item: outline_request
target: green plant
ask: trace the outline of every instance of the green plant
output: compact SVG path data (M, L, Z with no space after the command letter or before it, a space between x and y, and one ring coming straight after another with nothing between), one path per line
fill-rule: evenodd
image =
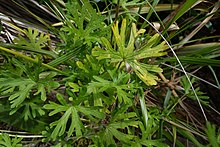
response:
M206 130L205 131L207 135L210 142L209 146L218 147L220 144L220 133L219 129L217 130L216 131L216 126L215 125L211 125L210 122L207 122L206 126Z
M21 147L22 146L21 142L22 138L14 137L11 139L11 138L8 134L2 133L0 136L0 145L3 147Z
M166 52L161 52L168 48L167 47L163 41L160 45L157 45L156 47L155 43L159 37L159 35L155 34L150 40L146 41L148 43L144 44L141 42L136 42L138 47L140 45L140 49L135 46L135 42L137 39L141 39L142 38L138 38L138 35L145 32L144 28L138 31L137 30L136 26L133 22L132 27L130 34L130 38L128 42L126 39L126 20L124 19L121 26L120 32L119 34L118 21L112 28L114 36L114 40L117 44L117 48L113 48L111 44L106 38L102 37L101 40L105 47L105 50L102 49L98 47L95 47L92 52L93 56L97 56L97 59L101 60L102 59L109 59L111 63L115 63L116 65L118 62L118 68L123 68L121 67L126 66L127 70L131 67L140 79L148 85L156 85L156 80L158 80L159 79L148 71L155 72L162 72L162 69L160 68L156 65L151 65L143 63L140 63L140 60L147 58L162 56L166 54Z
M211 106L210 99L201 89L198 77L189 72L199 70L201 65L208 65L211 70L217 84L219 83L217 75L211 66L218 66L219 60L214 58L218 57L219 43L189 45L185 44L183 49L179 43L190 38L180 32L186 29L191 29L202 19L194 6L202 2L196 0L178 4L164 4L166 1L144 1L140 0L132 1L127 0L91 2L87 0L76 1L70 0L66 1L44 1L48 8L53 12L57 22L53 24L47 24L45 19L41 19L29 10L24 3L19 1L13 3L21 7L29 13L40 22L48 28L46 34L44 31L45 27L21 29L17 24L7 23L10 28L5 27L6 22L2 23L2 31L9 31L13 29L17 34L11 43L0 42L0 120L13 128L28 132L11 132L24 135L24 139L18 138L11 139L7 134L0 135L0 144L7 146L28 145L25 139L35 137L27 142L43 143L58 147L65 146L90 146L94 147L101 146L184 146L188 143L198 146L219 146L219 133L214 125L207 123L206 127L202 126L207 122L200 118L200 111L195 108L197 99L207 109ZM181 26L178 21L194 14L198 15L195 22L190 18L193 23L186 26ZM159 31L152 30L148 22L141 22L144 17L150 21L159 21L152 24L160 24ZM190 75L189 80L182 72L175 58L178 58ZM167 42L171 44L178 55L174 58L169 49ZM171 25L176 25L182 29L169 31ZM214 11L218 3L214 3L210 6ZM165 18L160 11L164 11L169 16ZM162 41L162 33L167 41ZM103 9L99 4L106 5ZM169 10L174 10L170 16ZM204 80L207 84L211 82ZM210 17L205 15L205 19ZM30 133L38 135L30 135Z

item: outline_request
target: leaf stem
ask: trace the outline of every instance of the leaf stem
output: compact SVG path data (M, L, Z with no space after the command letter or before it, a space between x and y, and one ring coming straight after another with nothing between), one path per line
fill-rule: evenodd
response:
M20 53L21 52L18 52L5 48L1 46L0 45L0 50L1 50L14 55L30 61L34 63L39 63L38 59L34 59L30 57ZM43 63L41 63L41 65L51 70L53 70L64 75L68 75L67 74L58 69L51 66L47 64Z

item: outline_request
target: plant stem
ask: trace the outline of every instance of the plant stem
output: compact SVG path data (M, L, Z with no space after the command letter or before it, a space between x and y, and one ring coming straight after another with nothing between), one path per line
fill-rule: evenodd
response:
M0 45L0 50L7 52L14 55L18 57L20 57L24 59L28 60L34 63L39 63L38 59L34 59L30 57L15 51L5 48L1 46ZM43 63L41 63L41 65L51 70L53 70L64 75L68 75L67 74L58 69L51 66L47 64Z

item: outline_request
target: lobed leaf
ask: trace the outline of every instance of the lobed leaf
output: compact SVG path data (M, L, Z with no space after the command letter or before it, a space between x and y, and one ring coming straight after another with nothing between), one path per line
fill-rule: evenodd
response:
M148 40L147 44L138 49L135 49L135 41L136 39L140 34L145 32L145 30L141 28L138 32L136 26L133 22L130 32L130 36L127 46L126 43L126 36L125 38L126 30L126 19L123 19L120 31L120 33L119 34L118 20L112 28L114 38L117 46L117 50L113 48L110 42L105 38L101 38L102 42L105 47L105 49L104 50L99 47L94 47L92 51L92 55L96 57L99 60L108 59L105 61L110 61L110 63L118 63L121 67L126 66L125 70L126 68L127 72L130 66L133 70L134 70L136 75L147 85L155 85L157 84L156 80L158 80L158 77L150 73L149 72L149 71L154 72L162 72L162 69L158 67L158 65L152 66L154 65L148 65L140 62L140 60L148 58L163 56L167 54L168 53L164 52L168 47L165 43L166 42L163 42L158 45L156 45L157 41L161 38L159 34L155 34L150 40ZM121 95L120 99L126 98L125 97Z
M34 84L29 84L27 85L19 91L9 97L10 102L11 101L10 103L12 103L11 108L14 108L19 106L28 96L31 89L33 88Z

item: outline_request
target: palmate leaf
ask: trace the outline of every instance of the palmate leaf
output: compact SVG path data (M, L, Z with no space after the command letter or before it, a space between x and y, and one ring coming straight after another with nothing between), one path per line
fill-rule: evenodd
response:
M13 90L17 87L20 89L15 93L10 96L9 99L11 102L9 103L12 103L11 108L14 108L18 106L27 98L29 94L31 89L35 86L36 83L30 79L21 78L19 79L5 79L5 80L0 82L0 87L7 87L5 88L10 89L12 88ZM0 92L4 93L4 91L0 91ZM8 92L12 93L9 91L8 91Z
M66 131L67 133L68 138L69 137L73 135L74 132L75 134L75 136L78 137L82 136L82 134L85 129L81 120L80 119L80 114L82 114L88 117L89 119L97 122L100 119L104 119L105 115L96 109L95 109L91 107L78 106L74 106L69 104L68 105L63 101L65 101L63 97L59 94L57 96L60 102L64 103L65 105L61 105L53 102L49 102L49 104L44 105L44 108L48 110L54 110L49 113L49 116L52 116L58 113L61 113L62 115L60 119L51 123L50 126L50 128L54 128L52 134L51 133L51 137L54 141L57 137L64 135ZM71 123L68 129L67 125L70 119L71 120Z
M45 113L42 109L41 104L40 106L41 102L39 98L39 97L34 98L31 94L32 88L33 90L36 85L36 83L27 84L23 82L21 85L18 85L19 89L20 90L15 92L17 93L12 94L9 98L11 105L11 110L9 114L9 115L13 115L14 114L19 110L21 110L21 118L22 118L26 121L30 119L32 120L38 116L39 115L41 116L45 114ZM28 99L28 100L25 99L29 98Z
M105 36L106 33L107 35L107 31L108 27L105 27L105 25L104 21L105 17L96 13L95 9L91 9L92 7L90 3L88 2L83 3L83 5L80 4L80 2L74 1L69 1L66 5L67 11L66 17L67 15L67 17L65 25L61 28L62 33L66 35L61 35L63 36L63 38L67 44L71 43L71 44L75 43L80 40L80 41L84 41L82 43L86 44L90 47L93 42L95 42L99 41L101 36ZM67 35L70 37L65 36Z
M28 103L26 103L25 106L22 116L26 122L28 119L32 119L36 118L37 114L40 114L38 115L43 116L45 113L41 106L38 105L32 102Z
M128 122L119 122L115 123L117 122L108 125L107 127L106 125L105 131L104 129L102 133L101 131L99 137L100 135L102 142L104 142L107 146L111 144L112 144L116 145L114 137L115 138L117 138L120 142L121 143L127 145L125 144L130 144L134 143L133 140L136 137L132 134L129 134L118 130L120 129L120 130L134 126L137 126L139 122L137 121L130 121Z
M116 108L113 113L109 123L105 128L102 132L101 130L99 137L100 135L102 142L104 142L107 146L111 144L116 144L114 138L117 138L122 144L126 145L134 143L135 135L127 130L131 129L129 128L138 128L138 125L142 122L136 121L137 117L136 113L128 112L126 111L129 109L129 105L122 105L122 107L120 108Z
M20 91L17 92L9 97L10 102L11 101L10 103L12 103L11 108L14 108L20 105L28 96L30 91L33 87L35 84L27 84L29 85L21 86L20 87Z
M50 126L52 128L55 126L51 135L51 137L54 141L58 136L62 136L65 132L67 128L67 123L70 118L71 120L71 124L69 128L67 133L69 137L71 136L74 131L75 131L77 137L81 136L84 129L84 127L80 119L76 109L74 106L64 106L57 104L53 102L49 102L51 103L45 105L44 108L50 110L54 110L48 115L52 116L57 113L64 112L65 112L60 119L51 123Z
M26 123L28 120L32 120L35 119L38 115L43 116L45 113L45 111L43 110L40 102L39 99L35 98L33 98L27 102L24 102L10 111L9 115L13 115L16 114L16 113L20 108L22 111L20 115L20 118L23 118L25 121Z
M0 121L12 126L20 129L21 130L25 130L34 133L41 133L47 124L45 121L45 117L38 117L38 114L36 118L27 121L23 121L25 120L20 117L24 115L19 111L17 111L12 115L10 115L11 108L10 107L9 102L5 99L6 100L1 99L0 110ZM43 106L39 105L37 106L43 108L41 107Z
M38 30L33 30L30 28L27 29L29 30L24 30L24 32L25 36L29 39L27 40L19 34L19 39L20 40L16 39L13 41L19 45L24 46L26 46L34 50L38 50L43 48L44 46L45 48L45 42L46 44L48 40L49 42L49 36L44 34L45 33L41 33L39 34Z
M128 41L126 41L126 22L125 18L122 22L121 28L119 33L118 21L112 28L113 34L114 35L114 39L117 45L117 48L113 48L113 45L106 38L102 37L101 39L102 43L105 48L103 49L97 46L93 48L92 53L92 55L96 57L98 60L109 59L106 61L110 61L110 63L124 63L120 65L123 66L130 66L135 72L140 79L147 85L155 85L157 84L156 80L158 80L157 76L155 76L150 72L162 72L162 69L157 66L159 65L150 65L145 63L141 63L140 61L141 59L145 59L153 57L157 57L162 56L167 54L163 51L168 48L164 41L158 45L155 44L159 38L159 34L155 34L152 38L146 42L148 43L144 45L143 44L141 48L136 48L135 45L135 40L137 39L138 35L143 33L146 31L143 29L137 31L136 25L133 22L132 27L130 33L130 37ZM128 44L125 43L128 42Z
M11 106L11 110L9 114L12 115L14 114L19 110L21 114L21 118L24 118L25 122L29 119L37 118L38 114L41 116L44 115L44 111L41 108L41 104L46 100L47 96L47 94L51 92L55 88L59 87L59 83L54 81L54 77L58 74L54 72L44 72L38 73L38 68L35 66L27 64L25 65L21 64L17 64L20 62L16 62L17 67L17 71L20 71L20 74L15 74L10 72L6 70L4 74L2 74L3 78L0 79L0 94L3 95L8 95ZM27 77L22 77L24 76L29 76ZM35 67L34 71L33 67Z
M15 137L11 139L9 135L4 133L0 135L0 146L3 147L22 147L22 146L21 142L22 138Z
M119 140L125 143L131 144L131 141L134 137L134 135L131 135L123 133L114 128L115 127L108 126L107 128L108 132L107 130L105 135L106 137L106 139L111 139L109 137L113 136Z
M80 120L79 115L77 113L76 109L73 107L69 107L64 114L59 120L54 122L50 124L50 127L52 127L56 126L53 131L51 135L51 136L54 140L57 136L62 136L66 130L66 126L70 116L71 114L71 123L70 127L68 131L68 137L70 137L74 131L75 129L76 133L77 138L78 137L82 135L83 126L81 121Z
M54 58L58 57L57 56L54 52L47 50L42 49L48 44L48 42L50 39L49 35L46 34L42 32L41 33L37 30L36 29L28 28L27 30L23 30L22 32L24 36L24 37L20 34L19 33L18 38L14 39L14 44L10 45L11 44L2 44L2 46L6 47L10 47L15 49L29 51L42 54L48 55Z
M15 79L13 78L1 78L0 85L0 87L7 86L12 86L10 87L14 86L18 86L23 84L23 85L27 84L25 85L30 84L34 84L35 82L33 80L24 78L19 78Z

